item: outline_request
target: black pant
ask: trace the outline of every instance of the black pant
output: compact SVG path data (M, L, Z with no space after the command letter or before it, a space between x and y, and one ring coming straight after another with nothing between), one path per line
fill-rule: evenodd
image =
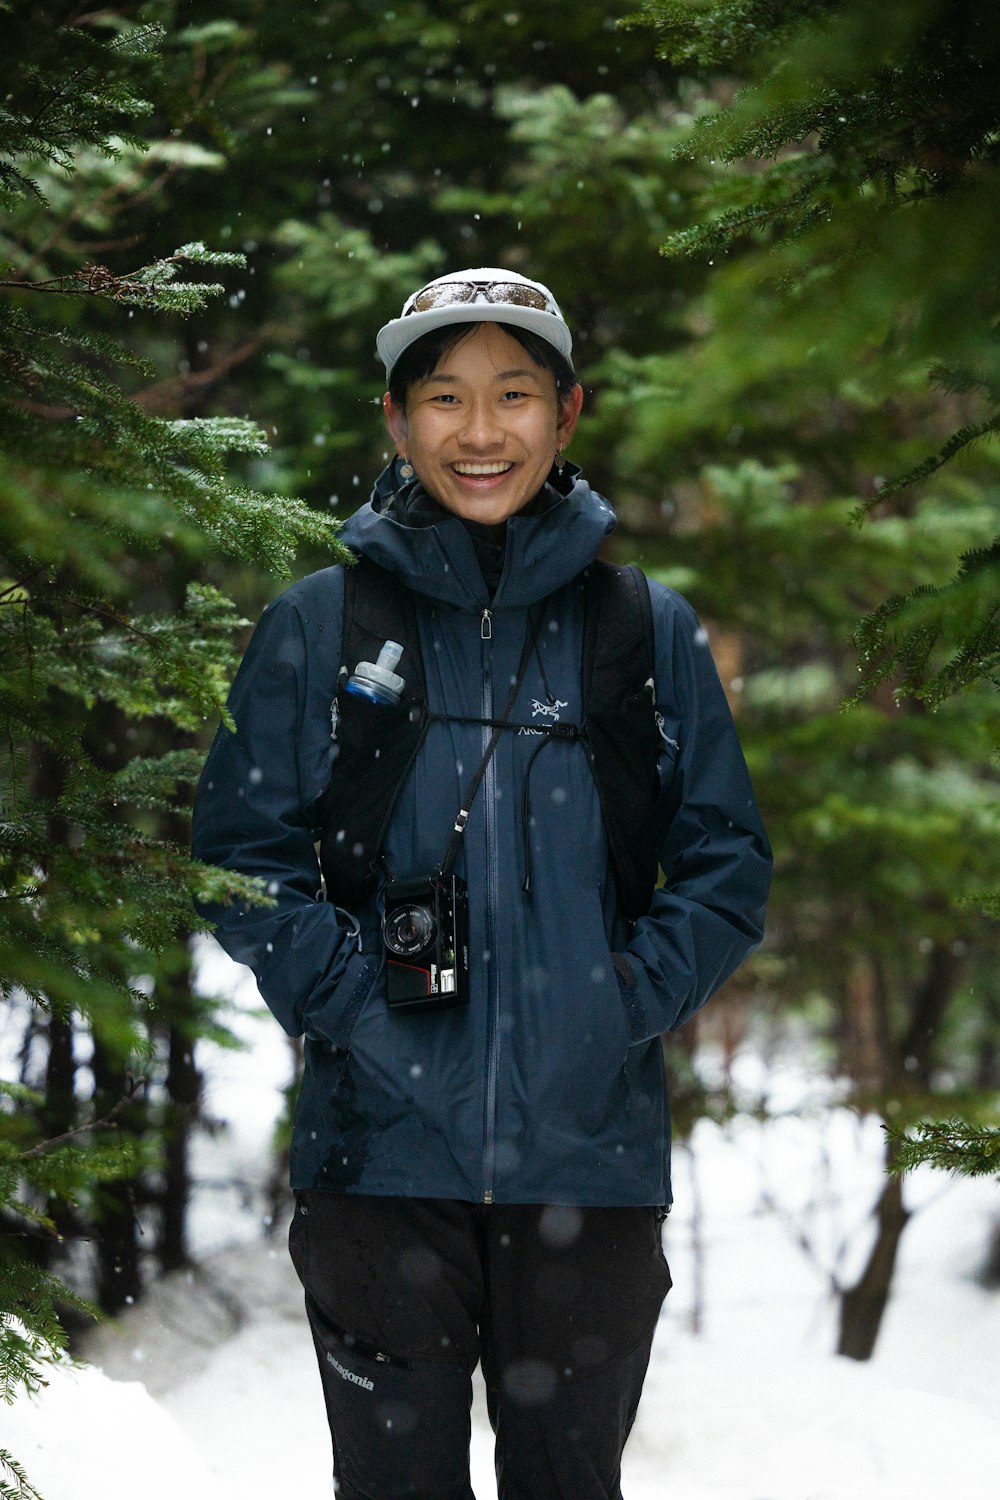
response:
M660 1244L660 1216L656 1208L583 1208L471 1204L445 1200L386 1198L315 1191L298 1193L289 1239L317 1350L334 1447L336 1490L341 1500L474 1500L469 1474L471 1375L481 1357L495 1442L499 1500L620 1500L620 1459L638 1404L656 1321L671 1280Z

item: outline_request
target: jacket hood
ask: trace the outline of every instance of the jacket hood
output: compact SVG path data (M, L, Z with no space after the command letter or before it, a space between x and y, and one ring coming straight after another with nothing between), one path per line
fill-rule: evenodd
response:
M432 598L464 608L521 607L533 604L575 578L595 557L605 537L615 529L616 520L610 505L581 478L578 469L567 464L561 475L554 471L535 502L507 522L503 572L492 600L477 557L475 543L464 520L437 507L415 480L403 484L395 461L379 476L370 501L347 520L339 536L347 546L401 577L409 587Z

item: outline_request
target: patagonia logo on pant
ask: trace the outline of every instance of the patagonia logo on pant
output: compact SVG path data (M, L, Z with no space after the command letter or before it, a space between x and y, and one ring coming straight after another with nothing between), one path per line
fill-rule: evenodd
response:
M374 1391L374 1384L370 1379L355 1373L346 1368L335 1358L333 1354L327 1351L326 1360L335 1370L341 1378L358 1386L368 1391Z

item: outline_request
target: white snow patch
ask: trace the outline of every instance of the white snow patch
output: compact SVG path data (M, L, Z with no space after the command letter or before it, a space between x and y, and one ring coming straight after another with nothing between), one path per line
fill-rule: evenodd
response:
M675 1283L661 1317L640 1412L624 1458L622 1484L629 1500L994 1500L1000 1435L1000 1295L976 1280L1000 1212L998 1185L922 1171L906 1179L905 1200L916 1212L903 1237L893 1292L873 1360L863 1364L835 1357L836 1310L829 1279L853 1280L870 1244L870 1213L883 1181L879 1124L837 1106L835 1092L793 1062L745 1056L736 1081L751 1094L766 1091L771 1109L811 1109L765 1125L743 1116L725 1130L703 1121L675 1156L675 1206L664 1240ZM197 1272L175 1274L86 1347L102 1370L55 1370L48 1390L0 1412L0 1439L23 1463L47 1500L178 1500L272 1500L273 1495L331 1496L330 1451L319 1381L299 1289L280 1234L259 1238L273 1127L290 1067L287 1040L261 1008L252 978L207 942L201 952L201 987L233 995L245 1054L200 1047L199 1064L207 1070L209 1108L227 1128L198 1147L194 1247L207 1259ZM477 1375L471 1462L477 1500L494 1500L492 1441Z
M66 1363L51 1370L47 1387L33 1398L24 1397L3 1413L2 1443L18 1459L45 1500L97 1500L138 1495L147 1500L236 1500L237 1494L222 1477L212 1473L205 1459L179 1424L151 1398L142 1384L115 1382L95 1368L74 1369Z

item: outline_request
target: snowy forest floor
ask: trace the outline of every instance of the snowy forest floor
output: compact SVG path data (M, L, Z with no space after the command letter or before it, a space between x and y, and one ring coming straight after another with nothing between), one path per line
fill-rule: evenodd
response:
M771 1109L790 1113L765 1125L743 1117L724 1129L704 1121L675 1161L675 1205L664 1239L675 1285L664 1306L642 1404L622 1468L624 1500L878 1500L994 1500L1000 1435L1000 1293L978 1279L1000 1214L998 1185L920 1172L907 1181L907 1203L915 1212L903 1239L892 1297L873 1359L863 1365L837 1357L833 1281L850 1284L871 1243L870 1211L882 1182L879 1126L810 1096L800 1068L747 1056L743 1081L751 1091L766 1083ZM261 1236L269 1141L288 1067L286 1047L274 1023L255 1014L244 983L234 984L247 1051L206 1056L209 1110L227 1126L201 1143L196 1164L202 1191L193 1240L200 1266L168 1278L116 1323L91 1335L85 1351L93 1366L55 1372L47 1390L1 1413L0 1444L15 1453L46 1500L266 1500L287 1495L307 1500L331 1495L329 1442L300 1291L285 1251L283 1225ZM471 1470L478 1500L493 1498L492 1445L482 1390L476 1389ZM218 987L235 981L218 960L207 962L203 981Z

